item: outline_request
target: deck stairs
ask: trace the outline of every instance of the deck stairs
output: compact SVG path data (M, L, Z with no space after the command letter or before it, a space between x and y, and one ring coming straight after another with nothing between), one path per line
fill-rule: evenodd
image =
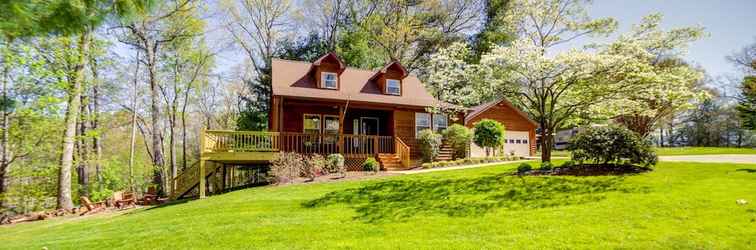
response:
M444 141L440 147L439 152L439 154L435 157L434 161L448 161L453 160L454 154L453 156L454 151L451 145L445 141Z
M181 172L178 176L174 178L172 183L174 190L169 197L171 201L181 198L187 194L195 188L198 187L199 181L198 174L199 176L199 164L195 163L190 167ZM224 165L220 164L214 164L210 162L206 162L205 167L205 178L215 173L219 169Z
M380 163L382 167L382 169L391 171L392 170L403 170L408 169L402 165L402 162L400 156L396 154L388 153L381 153L383 154L378 154L378 160Z

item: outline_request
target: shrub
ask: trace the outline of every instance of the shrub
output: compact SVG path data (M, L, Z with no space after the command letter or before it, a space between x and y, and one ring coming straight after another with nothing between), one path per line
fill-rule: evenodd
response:
M378 172L380 169L380 165L378 161L374 158L373 157L369 157L363 162L362 167L363 171L367 171Z
M559 167L566 168L570 168L574 166L575 165L573 161L566 161Z
M468 164L473 164L473 159L469 158L466 158L462 160L465 162L463 163Z
M472 138L472 134L470 130L466 127L462 125L458 124L453 124L445 129L442 134L445 141L452 147L453 151L453 157L456 159L460 158L464 158L467 154L467 150Z
M342 175L343 176L347 175L346 174L347 169L346 169L344 157L340 154L331 154L327 156L326 161L326 172L331 173L338 173Z
M430 163L425 163L421 164L421 167L424 169L429 169L433 167L434 166Z
M541 165L540 169L543 170L548 171L553 169L553 164L550 162L542 162Z
M420 149L423 162L430 162L438 155L440 146L442 142L442 136L430 129L426 129L419 132L417 139L419 149Z
M517 168L517 172L520 174L527 172L532 170L532 167L527 163L521 163Z
M474 133L473 140L478 146L486 149L486 155L489 156L492 149L498 148L503 145L504 139L505 129L503 125L498 122L494 120L484 119L474 124Z
M300 172L302 176L307 178L313 181L316 176L324 171L326 163L325 159L322 155L318 154L314 154L309 157L305 157L306 163L301 165L301 170Z
M624 163L637 164L647 167L656 164L658 159L656 154L651 148L651 144L633 132L623 127L613 126L607 126L605 127L595 127L589 128L577 134L570 142L568 149L571 153L572 160L578 163L589 162L596 164L622 164Z
M276 184L281 183L290 182L300 175L300 171L305 168L306 162L306 157L300 154L295 153L291 152L282 152L278 154L276 158L271 161L271 165L270 170L268 173L268 182Z

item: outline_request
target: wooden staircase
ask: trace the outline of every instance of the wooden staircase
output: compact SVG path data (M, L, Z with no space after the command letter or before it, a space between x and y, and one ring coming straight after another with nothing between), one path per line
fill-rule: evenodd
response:
M454 151L452 147L445 141L444 141L441 146L439 150L439 154L435 157L434 161L448 161L453 160L453 155Z
M172 184L174 189L170 196L169 195L170 200L175 200L180 198L187 194L195 188L198 187L199 181L199 164L195 163L190 167L181 172L178 176L174 178ZM224 165L221 164L215 164L209 161L205 165L205 178L215 173L216 169L217 170Z
M389 154L383 153L385 154L378 154L378 160L380 163L383 169L388 170L401 170L408 169L402 165L402 160L399 155L395 154Z

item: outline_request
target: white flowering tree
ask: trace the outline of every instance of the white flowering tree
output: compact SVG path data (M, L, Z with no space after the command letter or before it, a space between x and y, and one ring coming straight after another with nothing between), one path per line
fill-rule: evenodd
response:
M642 110L640 97L648 97L651 91L650 86L657 87L677 78L690 79L689 72L676 67L662 70L649 59L653 51L649 45L664 39L656 35L640 38L645 32L658 31L658 19L653 26L653 18L647 18L641 26L644 31L634 35L622 36L616 41L603 46L595 45L563 50L571 41L588 36L605 36L614 32L618 22L610 18L591 19L585 11L586 0L513 0L506 16L506 27L519 38L507 46L494 46L491 52L483 55L479 65L467 65L462 59L467 51L464 45L458 44L440 52L434 58L428 71L428 84L430 89L441 99L459 105L475 102L490 96L504 96L524 111L540 125L542 161L550 161L554 134L558 128L577 121L585 114L600 117L627 114L621 110ZM684 42L674 43L663 43L666 51L672 51ZM466 86L466 79L472 79Z
M663 31L659 27L662 18L661 14L653 14L646 17L628 33L620 36L616 41L605 48L605 53L633 55L636 59L649 64L652 70L643 72L642 76L627 76L638 78L644 87L624 95L608 103L602 103L603 107L608 107L615 120L643 137L647 136L657 125L661 121L676 113L696 107L696 103L708 98L708 92L702 89L699 81L704 77L702 72L690 66L679 58L686 52L688 44L704 36L704 31L702 27L686 27Z
M443 112L447 113L462 112L464 108L476 105L485 100L489 99L497 86L486 82L492 77L490 68L475 64L469 64L465 61L471 55L471 51L467 45L463 43L454 43L448 47L441 49L429 60L424 81L426 87L434 97L454 106L443 105L439 104L434 108L436 112Z

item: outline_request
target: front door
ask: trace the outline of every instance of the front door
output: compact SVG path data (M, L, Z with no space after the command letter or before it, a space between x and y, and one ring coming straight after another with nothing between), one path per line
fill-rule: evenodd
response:
M379 133L379 119L374 117L362 117L361 119L360 117L361 123L361 134L364 135L378 135Z

